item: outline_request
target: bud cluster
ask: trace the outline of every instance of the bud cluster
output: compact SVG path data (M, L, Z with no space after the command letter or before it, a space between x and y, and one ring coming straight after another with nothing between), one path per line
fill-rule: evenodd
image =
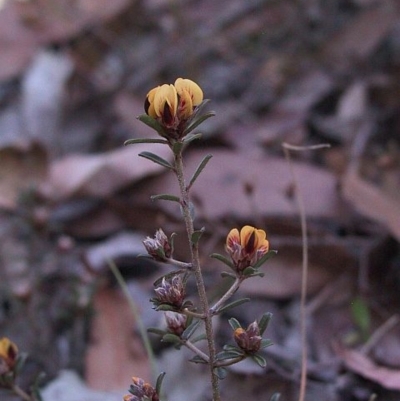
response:
M123 398L124 401L159 401L159 396L157 393L156 389L142 379L137 377L132 377L133 384L131 384L129 391L132 394L125 395Z

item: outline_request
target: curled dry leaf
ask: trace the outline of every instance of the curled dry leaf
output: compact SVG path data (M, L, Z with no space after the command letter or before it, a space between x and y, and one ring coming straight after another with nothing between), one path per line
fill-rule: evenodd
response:
M337 348L337 353L343 360L348 369L370 380L375 382L388 389L400 391L400 370L391 369L386 367L376 365L372 360L358 351L342 348Z
M350 167L344 178L342 188L343 194L346 199L351 202L357 211L370 218L381 223L400 241L400 199L391 196L385 193L378 187L360 177L355 167Z
M72 155L55 162L51 165L49 179L42 188L44 196L54 201L61 201L76 196L90 196L102 198L106 197L142 178L162 171L162 167L138 157L138 154L149 149L149 144L137 144L105 153L96 155ZM155 144L151 146L152 150L160 156L167 160L171 159L171 153L167 147Z

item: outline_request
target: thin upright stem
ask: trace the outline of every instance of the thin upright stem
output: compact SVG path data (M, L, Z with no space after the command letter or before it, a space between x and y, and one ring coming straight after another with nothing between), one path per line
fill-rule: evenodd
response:
M181 197L181 206L184 219L190 247L192 263L192 268L195 278L201 306L201 311L204 316L204 320L209 356L209 364L213 396L213 401L220 401L219 381L217 376L214 372L216 353L212 322L212 315L210 311L204 282L201 270L198 243L192 243L192 237L194 230L193 220L191 216L189 192L186 186L183 169L183 161L181 152L177 152L175 155L175 170L179 185Z
M232 285L224 295L212 306L210 310L212 314L215 314L224 304L229 298L231 298L238 289L243 279L239 277L237 277Z
M14 384L12 387L12 391L13 391L15 395L19 396L22 400L27 401L33 401L33 397L31 396L19 387L18 385Z

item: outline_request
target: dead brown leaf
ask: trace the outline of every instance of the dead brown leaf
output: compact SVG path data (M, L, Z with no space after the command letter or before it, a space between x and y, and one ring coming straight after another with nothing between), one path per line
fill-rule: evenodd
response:
M150 175L156 174L163 168L151 162L145 160L137 155L143 151L148 150L149 145L137 144L105 153L96 155L72 155L55 162L51 165L49 179L43 187L43 193L50 199L54 201L58 201L75 196L91 196L103 198L108 196L120 189L131 184L135 181ZM165 159L170 159L171 153L166 146L158 145L152 145L152 151Z
M301 292L302 269L301 265L302 255L302 249L300 245L275 246L271 238L273 248L279 248L277 256L270 259L263 269L268 279L258 280L247 280L241 285L241 289L246 295L267 297L281 299L285 299L298 296ZM320 244L310 249L308 272L307 292L308 296L314 294L328 284L345 271L350 275L354 267L355 263L348 251L343 246L335 245L326 245ZM334 260L331 255L335 255Z
M347 67L349 61L360 60L365 61L375 51L377 47L384 39L397 19L396 13L391 11L391 7L383 7L368 8L356 17L352 19L328 42L324 43L323 58L328 63L337 63Z
M343 194L346 199L351 202L357 211L370 218L379 222L389 229L389 230L396 238L400 240L400 204L399 200L385 193L378 187L360 177L355 168L350 168L344 177L342 188Z
M148 380L151 376L149 362L140 338L135 338L133 334L134 320L125 297L119 289L103 289L95 296L94 305L96 315L91 327L91 343L86 356L86 370L85 374L88 385L99 390L118 390L127 386L127 377L132 372L137 376Z
M400 370L391 369L377 365L370 359L368 357L357 351L343 348L339 348L337 352L344 362L347 368L360 375L379 384L384 387L391 390L400 390Z
M213 150L213 157L201 174L191 190L193 199L197 206L196 215L214 221L233 216L244 221L251 221L263 216L284 216L289 217L298 216L298 209L293 196L293 182L287 162L282 158L260 156L249 159L248 155L236 152ZM306 211L308 217L331 218L338 218L341 213L341 203L336 190L337 183L335 177L325 170L303 163L295 163L299 184L302 189ZM160 193L177 193L177 185L173 174L168 174L148 184L141 195L144 202L148 201L150 195ZM187 155L185 166L187 178L193 173L206 153L197 151ZM169 202L159 202L159 206L170 213L179 213L179 208ZM244 189L250 185L253 189L253 193L250 197Z
M41 44L51 42L64 41L79 33L85 28L94 26L109 20L128 6L132 2L128 0L116 0L112 1L102 0L40 0L36 1L8 1L0 12L0 52L2 56L0 60L0 82L20 74L25 68Z

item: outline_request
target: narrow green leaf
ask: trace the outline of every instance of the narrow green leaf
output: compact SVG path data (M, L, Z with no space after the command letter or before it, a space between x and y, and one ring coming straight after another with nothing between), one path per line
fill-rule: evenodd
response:
M234 266L231 260L224 256L220 254L216 253L213 253L209 256L212 258L216 259L220 261L229 267L233 270L235 271Z
M40 391L40 387L43 383L47 375L43 372L42 372L37 375L33 384L31 388L31 393L35 401L43 401L43 399Z
M14 368L16 374L19 374L23 368L28 357L28 354L23 352L19 353L17 358L16 360L16 364Z
M261 340L261 344L260 348L263 349L268 347L274 344L273 343L270 339L263 339Z
M269 401L280 401L280 393L274 393L271 397Z
M205 333L203 333L193 338L192 339L191 341L193 344L197 342L205 340L207 337Z
M263 334L267 328L269 323L272 318L272 313L268 312L264 314L263 315L258 323L259 328L260 332L260 335L264 335Z
M232 329L235 330L242 327L238 321L238 320L234 318L230 318L228 321Z
M145 143L152 144L157 143L164 144L168 144L168 142L166 140L162 139L157 139L143 138L140 138L136 139L131 139L127 140L124 142L124 146L130 145L133 144L138 144Z
M201 138L202 136L202 134L201 133L197 133L195 134L191 133L187 135L182 139L186 147L189 143L193 141Z
M251 356L252 360L258 364L261 368L265 368L267 365L265 358L259 355L260 354L256 354Z
M142 152L138 155L149 160L153 161L153 162L169 169L174 170L174 168L168 161L157 155L153 153L149 152Z
M158 376L156 383L155 389L157 394L161 394L161 391L162 383L166 374L167 373L163 372Z
M227 375L227 369L226 369L222 367L218 367L214 369L214 371L217 377L221 380L225 379Z
M153 201L159 200L163 200L172 201L180 203L180 198L177 196L169 194L156 194L158 195L153 195L149 198Z
M231 359L235 358L239 356L243 356L243 352L241 352L238 350L232 350L230 351L222 351L217 354L216 357L217 360L224 360Z
M194 231L191 237L191 241L192 245L196 245L199 241L201 237L205 231L205 228L203 227L199 230Z
M191 362L203 364L208 364L208 362L204 360L204 359L197 355L194 356L194 357L190 359L190 363Z
M226 344L223 346L223 350L227 351L231 351L235 350L237 351L239 350L240 352L240 349L236 346L230 344Z
M187 340L192 336L197 329L200 323L200 320L197 320L188 326L181 335L182 339Z
M168 333L164 330L163 330L156 328L148 328L147 331L148 333L155 334L161 336L165 335L166 334Z
M204 157L195 171L189 182L188 187L188 189L191 188L195 181L198 177L209 161L213 156L212 154L209 154Z
M146 114L143 114L139 116L138 115L137 119L156 131L160 136L165 137L167 136L167 133L164 128L158 121Z
M224 271L221 273L221 277L225 278L228 277L234 279L236 279L236 275L232 273Z
M192 123L185 129L184 134L185 135L186 135L192 131L202 123L209 118L215 116L215 112L213 111L211 111L207 113L202 115L199 117L194 119Z
M181 342L180 337L176 335L171 333L166 333L162 338L162 342L174 343L175 344L180 344Z
M193 114L191 116L187 122L189 124L191 124L192 121L204 111L205 107L211 100L209 99L204 99L195 109Z
M227 304L218 310L217 313L222 313L228 310L250 301L250 298L243 298L231 302Z
M253 267L256 269L263 265L266 261L277 254L277 251L275 250L270 250L259 260L255 263Z
M361 297L357 297L352 301L351 306L351 310L354 321L357 325L364 337L368 337L368 335L371 325L371 321L370 312L367 303Z
M258 272L257 271L254 267L251 266L247 267L243 270L242 274L245 276L249 276L253 275Z
M156 312L157 311L176 311L176 308L173 306L166 304L162 304L155 307Z

